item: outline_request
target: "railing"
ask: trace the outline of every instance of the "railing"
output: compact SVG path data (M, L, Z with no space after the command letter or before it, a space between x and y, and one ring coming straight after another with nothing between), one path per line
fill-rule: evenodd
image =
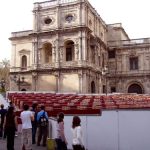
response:
M51 63L49 64L40 64L38 65L38 69L50 69L55 68L55 63Z
M115 41L108 41L108 46L112 47L117 46L130 46L144 44L150 44L150 38L144 38L140 39L135 39L129 40Z
M62 4L66 4L75 2L79 2L81 0L50 0L52 1L38 2L34 3L34 9L41 8L43 8L53 6Z
M44 64L40 64L39 63L38 68L42 69L46 69L59 68L59 67L62 68L79 67L88 67L93 68L97 70L101 70L99 69L101 68L96 65L91 63L89 63L85 61L78 62L76 61L71 61L67 62L62 62L58 64L58 63Z
M133 75L131 76L142 75L150 75L150 70L133 70L125 71L121 71L109 70L109 75L107 76L112 76L123 75L128 76Z
M27 36L33 32L32 30L28 30L26 31L12 32L11 35L13 37L20 37Z
M114 24L108 24L108 26L115 27L122 27L122 24L120 23L116 23Z
M98 65L91 63L86 62L88 61L83 61L79 62L75 61L71 61L69 62L65 62L57 63L59 62L55 63L43 64L34 65L33 63L33 65L26 68L26 69L19 67L15 67L11 66L10 71L11 72L23 72L28 71L32 69L32 70L39 69L43 69L41 70L45 69L49 69L60 68L68 68L72 67L70 68L77 67L87 67L92 68L98 71L101 71L101 69Z
M29 65L26 69L22 67L17 67L11 66L10 68L10 72L25 72L31 70L33 68L30 66Z

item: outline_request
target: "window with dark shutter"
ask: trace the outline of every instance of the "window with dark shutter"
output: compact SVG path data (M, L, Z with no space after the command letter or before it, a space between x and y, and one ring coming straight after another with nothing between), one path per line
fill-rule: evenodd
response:
M108 51L108 58L111 59L111 58L115 58L116 54L115 50L110 50L112 51Z
M130 70L137 70L138 68L138 57L131 57L130 60Z

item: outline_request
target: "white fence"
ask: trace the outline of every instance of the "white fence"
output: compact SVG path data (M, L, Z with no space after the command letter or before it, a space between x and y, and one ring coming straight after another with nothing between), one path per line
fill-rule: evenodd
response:
M148 110L115 110L111 111L104 111L102 112L102 116L80 116L82 121L81 123L84 133L84 141L86 149L91 150L150 150L150 111ZM68 148L72 150L71 142L72 144L72 136L71 129L72 117L74 116L65 116L65 132L68 142ZM52 138L55 138L56 134L55 121L52 121Z

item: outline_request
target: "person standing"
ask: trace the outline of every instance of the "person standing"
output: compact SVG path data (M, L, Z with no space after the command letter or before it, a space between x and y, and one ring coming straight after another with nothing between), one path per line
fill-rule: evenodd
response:
M7 150L14 150L14 142L15 132L17 129L17 118L14 112L14 107L9 107L9 108L4 121L4 127L7 139Z
M8 110L4 109L4 105L2 104L1 104L0 116L1 116L0 129L0 138L5 138L5 134L3 128L4 123L4 119L6 115L7 111Z
M63 122L64 118L64 112L63 114L62 112L58 114L57 124L56 128L57 130L57 139L56 137L57 150L67 150L67 144L68 144L65 136L64 127L64 120Z
M42 146L46 147L44 146L46 146L46 142L48 134L48 115L46 111L45 112L45 107L43 104L41 107L41 111L37 113L37 117L38 129L38 133L37 146L40 146L40 143L43 136L43 141Z
M31 121L35 120L34 119L34 116L32 112L29 110L29 106L25 104L23 107L24 111L22 111L20 117L22 121L22 150L32 150L32 126Z
M73 138L72 142L73 150L85 150L83 142L83 135L81 125L81 121L79 117L78 116L74 116L73 118L72 125L72 130Z
M34 118L34 121L30 122L32 123L32 144L35 144L36 142L36 138L37 124L37 119L36 121L37 115L37 105L38 107L37 103L34 103L32 106L32 110L31 111L33 112L35 120Z

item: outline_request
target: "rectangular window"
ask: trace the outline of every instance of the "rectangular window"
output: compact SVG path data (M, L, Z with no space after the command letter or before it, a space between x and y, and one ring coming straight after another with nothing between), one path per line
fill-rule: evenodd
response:
M107 86L103 85L103 93L106 93L106 87Z
M101 66L101 59L99 55L98 58L99 66Z
M130 70L137 70L138 68L138 57L131 57L130 60Z
M72 49L70 48L66 48L66 61L72 61Z
M105 59L104 61L105 57L104 59L104 54L102 54L102 67L104 67L105 63Z
M111 93L116 92L116 87L111 87Z
M108 51L108 57L109 59L114 58L115 58L116 54L116 51L114 50L110 50L112 51Z

